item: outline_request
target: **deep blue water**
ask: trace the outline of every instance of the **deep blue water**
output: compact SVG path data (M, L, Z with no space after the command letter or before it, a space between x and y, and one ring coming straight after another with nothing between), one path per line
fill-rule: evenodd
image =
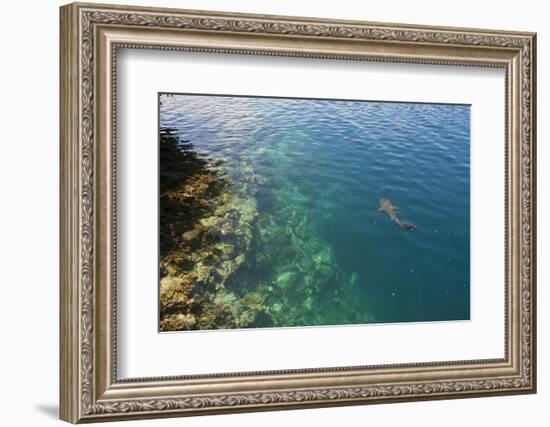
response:
M160 128L174 128L182 140L190 141L206 159L222 161L221 171L230 181L238 200L253 200L254 210L252 244L246 259L255 260L269 252L269 267L256 268L252 261L235 273L229 287L239 294L239 285L254 290L254 282L263 283L260 291L269 293L264 303L276 319L275 326L312 325L375 322L400 322L469 319L470 311L470 106L412 103L178 95L161 95ZM416 225L415 231L404 231L384 213L377 211L382 196L399 208L399 218Z

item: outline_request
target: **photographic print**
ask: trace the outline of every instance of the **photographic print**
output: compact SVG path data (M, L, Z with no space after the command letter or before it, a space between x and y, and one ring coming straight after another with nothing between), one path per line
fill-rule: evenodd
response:
M159 331L344 325L378 323L470 320L470 105L196 94L160 93L159 98Z
M73 3L60 8L60 112L59 417L71 423L114 421L352 405L537 393L536 119L537 36L534 32L403 24L281 16L101 4Z

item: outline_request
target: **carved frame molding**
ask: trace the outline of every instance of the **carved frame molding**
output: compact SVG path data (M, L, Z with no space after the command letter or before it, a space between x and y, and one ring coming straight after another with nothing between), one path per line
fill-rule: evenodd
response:
M533 393L536 387L535 294L535 211L535 34L495 31L281 17L72 3L61 8L61 295L61 419L76 422L228 412L489 395L503 393ZM116 161L113 149L116 112L116 49L122 47L184 50L340 59L505 67L507 75L506 233L506 356L503 360L465 361L373 367L353 367L219 375L188 378L156 378L119 381L116 376L116 287L106 277L116 282L116 243L114 199L117 191L113 179ZM207 384L211 391L198 393L192 390L197 383ZM259 385L267 377L273 377L271 385ZM284 386L291 379L300 386Z

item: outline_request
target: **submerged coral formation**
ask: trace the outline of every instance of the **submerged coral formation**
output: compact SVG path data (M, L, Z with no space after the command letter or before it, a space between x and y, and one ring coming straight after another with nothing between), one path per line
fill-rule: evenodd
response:
M289 180L277 180L259 172L242 156L238 165L230 168L223 162L198 153L190 142L180 141L172 129L161 130L160 165L160 330L165 331L207 329L362 323L373 321L370 315L359 308L356 295L357 274L346 277L339 267L331 247L322 237L316 221L312 221L313 209L307 196ZM275 143L272 151L264 153L265 160L281 165L288 161L285 157L287 140Z
M235 197L228 191L229 183L220 170L220 165L196 153L189 142L180 142L171 130L162 130L161 135L160 155L161 161L160 192L160 276L160 330L208 329L241 327L249 325L263 306L256 299L244 298L225 288L226 281L244 264L252 237L253 220L257 214L254 200Z

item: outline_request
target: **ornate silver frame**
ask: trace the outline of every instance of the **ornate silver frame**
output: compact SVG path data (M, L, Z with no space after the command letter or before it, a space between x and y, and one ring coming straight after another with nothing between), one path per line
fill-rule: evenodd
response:
M60 133L61 137L60 350L61 418L71 423L296 408L527 393L536 391L535 289L536 267L535 103L536 35L532 33L283 17L77 3L61 7ZM185 377L118 380L116 373L116 299L115 166L114 147L116 75L114 71L117 47L164 49L341 59L501 67L506 70L506 190L505 260L506 326L504 359L262 372Z

